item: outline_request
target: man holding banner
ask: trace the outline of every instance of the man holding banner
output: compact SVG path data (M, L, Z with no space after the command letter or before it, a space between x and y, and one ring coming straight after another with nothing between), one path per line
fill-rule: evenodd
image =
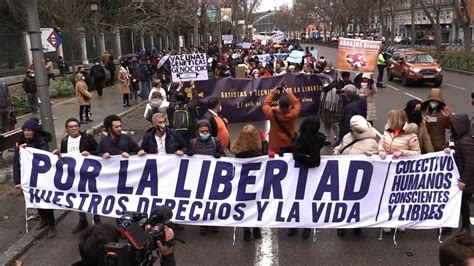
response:
M98 146L97 150L97 154L105 159L109 158L113 155L121 155L126 158L130 156L138 153L138 155L143 155L146 153L142 150L139 152L140 149L137 143L128 135L122 133L122 122L120 118L116 115L110 115L105 118L103 123L108 135L102 138Z

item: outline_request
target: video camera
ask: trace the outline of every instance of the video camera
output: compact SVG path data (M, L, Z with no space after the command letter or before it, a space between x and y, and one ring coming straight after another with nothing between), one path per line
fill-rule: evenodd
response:
M109 242L104 247L105 265L111 266L140 265L152 265L158 258L153 255L153 251L157 250L157 241L159 241L164 245L171 247L174 245L174 239L166 241L165 230L165 226L172 227L171 219L173 214L171 209L165 206L160 206L151 213L149 218L146 214L135 212L125 212L122 217L117 220L118 224L116 229L123 237L127 239L128 243L122 242ZM147 225L151 226L151 230L145 231Z

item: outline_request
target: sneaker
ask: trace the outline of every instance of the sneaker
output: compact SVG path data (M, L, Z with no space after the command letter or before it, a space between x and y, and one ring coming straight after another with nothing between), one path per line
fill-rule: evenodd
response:
M72 233L75 234L83 230L89 226L89 225L87 220L80 220L76 227L74 229L73 227Z
M382 231L383 229L383 233L388 234L392 233L391 232L391 228L383 228Z
M304 230L303 228L302 238L304 239L308 239L310 237L311 229L307 228L305 228Z
M47 236L49 238L53 238L56 234L57 230L56 232L56 227L54 226L50 226L49 229Z
M288 228L287 234L289 237L294 236L297 230L296 228L290 228L289 230Z
M41 219L39 224L35 227L35 230L41 230L47 227L48 225L46 221L42 219Z
M253 235L254 239L260 239L262 238L261 233L261 232L260 228L253 228Z
M251 240L250 229L246 228L245 227L243 234L244 241L249 241Z
M345 229L337 229L337 235L340 237L344 237L346 232L345 233Z

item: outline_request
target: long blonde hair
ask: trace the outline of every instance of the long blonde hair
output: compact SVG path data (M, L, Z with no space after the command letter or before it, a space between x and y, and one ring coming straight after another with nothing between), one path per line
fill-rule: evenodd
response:
M407 121L407 116L404 110L400 109L394 109L389 112L388 119L386 127L386 129L391 129L393 130L398 128L399 129L403 129L403 128Z
M248 124L243 127L237 139L235 139L232 145L231 150L232 154L237 154L243 152L262 152L262 143L259 132L255 126Z

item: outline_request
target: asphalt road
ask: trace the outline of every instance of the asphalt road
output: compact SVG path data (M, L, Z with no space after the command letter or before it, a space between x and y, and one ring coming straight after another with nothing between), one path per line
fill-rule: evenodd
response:
M179 237L187 241L185 245L178 243L175 252L178 265L340 265L438 265L438 250L439 246L437 230L408 230L403 234L396 234L397 245L395 245L391 235L384 235L383 239L379 240L379 229L364 229L360 237L354 236L350 230L344 238L337 237L335 230L318 230L312 239L304 240L299 237L287 237L285 229L264 229L263 239L258 241L243 242L242 229L238 228L235 232L235 244L233 238L234 228L224 228L218 233L211 233L205 236L200 236L198 227L186 226L185 230L177 233ZM77 223L78 215L71 212L58 226L58 235L53 239L42 239L25 253L21 258L26 265L69 265L79 259L77 250L78 236L71 233L71 228ZM376 127L381 131L385 123L389 110L396 108L403 108L408 100L415 98L426 99L430 89L429 85L421 86L404 87L396 80L391 82L385 81L387 87L379 90L377 97L377 116ZM445 72L444 81L441 87L447 104L457 113L472 113L470 95L474 87L474 76ZM317 47L320 55L324 55L330 62L335 62L336 50L332 48L322 47ZM242 124L231 124L230 129L232 138L237 136ZM260 128L264 128L264 122L254 123ZM324 153L329 154L329 149L325 148Z

